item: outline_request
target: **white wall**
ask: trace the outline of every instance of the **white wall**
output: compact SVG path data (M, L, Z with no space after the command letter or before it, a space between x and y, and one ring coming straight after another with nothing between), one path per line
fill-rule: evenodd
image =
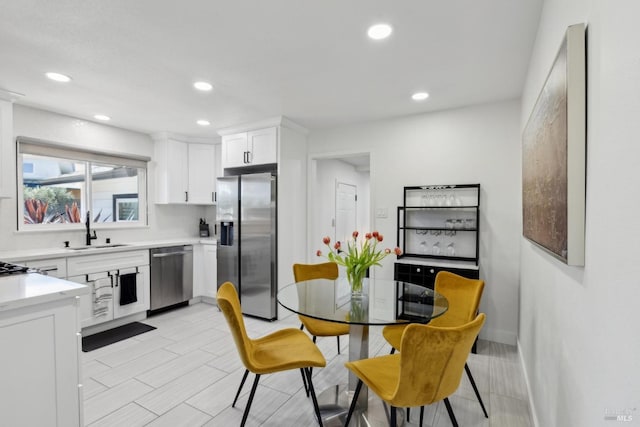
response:
M519 343L530 387L530 393L538 426L599 426L619 424L605 421L605 414L631 415L632 421L621 425L640 425L640 283L640 251L637 241L640 234L640 198L637 194L640 123L640 28L637 24L640 8L638 0L545 0L528 77L523 96L521 126L524 126L568 25L587 22L588 65L586 259L584 268L568 267L521 238L521 285Z
M61 247L66 239L71 241L71 245L84 245L85 229L79 225L78 231L16 232L17 221L15 136L26 136L91 149L153 157L153 143L148 135L23 106L13 105L13 137L2 141L8 154L0 166L10 178L11 198L0 200L0 250L37 248L44 247ZM198 218L206 215L203 207L195 206L154 205L154 164L152 160L148 167L149 227L123 230L110 230L101 232L99 226L96 227L100 243L108 236L113 242L140 241L170 238L194 237L198 236Z
M480 310L487 312L488 320L480 336L499 342L515 344L517 331L518 277L519 244L521 231L520 196L520 134L519 129L520 107L518 101L514 100L485 105L361 124L312 133L309 138L309 156L342 152L347 147L354 152L371 153L371 170L370 193L372 209L387 208L388 218L371 218L371 228L377 229L392 242L396 235L396 209L402 202L404 186L435 184L461 184L478 183L482 184L481 197L480 275L487 282ZM383 262L383 269L373 269L377 277L392 278L394 256L389 256ZM318 242L310 242L309 251L315 252Z

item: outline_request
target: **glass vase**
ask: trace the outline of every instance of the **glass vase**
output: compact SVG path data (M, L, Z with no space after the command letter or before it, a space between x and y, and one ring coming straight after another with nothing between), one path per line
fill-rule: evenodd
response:
M351 293L352 297L361 297L363 290L363 281L366 273L366 269L360 269L362 270L354 269L351 270L347 269L347 278L351 289Z

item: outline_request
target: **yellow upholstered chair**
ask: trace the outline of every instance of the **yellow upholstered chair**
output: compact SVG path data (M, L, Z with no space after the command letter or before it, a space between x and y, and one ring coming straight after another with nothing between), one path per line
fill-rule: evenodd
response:
M252 339L247 335L237 292L233 284L226 282L219 289L217 293L217 302L228 323L242 362L246 369L240 385L232 405L234 407L249 372L255 373L255 378L242 419L241 426L245 424L256 389L261 375L299 368L312 397L315 413L321 427L322 422L316 397L313 387L310 367L324 367L326 363L325 359L317 347L306 334L295 328L283 329L257 339Z
M396 408L428 405L443 400L453 425L458 425L448 399L458 388L467 357L476 338L485 320L485 314L481 313L473 321L454 327L437 327L429 325L415 324L408 325L404 330L402 335L399 354L395 354L351 362L345 364L359 379L345 424L347 426L353 414L363 382L385 402L391 406L390 423L392 427L396 427Z
M447 327L458 326L473 320L477 314L484 286L484 281L475 279L469 279L447 271L440 271L435 278L434 290L447 298L449 307L445 313L429 322L430 326ZM393 325L383 328L383 335L392 347L391 354L400 347L401 338L406 325ZM486 418L488 415L468 365L465 362L465 370L480 404ZM422 425L423 410L421 410L421 418L420 425Z
M313 341L315 344L317 336L324 337L336 336L337 340L338 354L340 354L340 336L349 334L349 325L338 323L325 321L301 315L298 315L302 323L300 329L302 330L306 327L308 332L313 336ZM328 279L333 280L337 279L339 273L337 264L333 262L328 262L317 264L294 264L293 267L294 278L296 282L317 279Z

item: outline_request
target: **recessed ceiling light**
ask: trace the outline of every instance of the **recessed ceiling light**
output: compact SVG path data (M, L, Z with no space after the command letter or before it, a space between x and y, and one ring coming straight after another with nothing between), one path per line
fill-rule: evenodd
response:
M416 101L421 101L427 99L429 96L429 94L425 92L417 92L412 95L412 99Z
M48 72L44 75L46 75L46 77L52 80L59 82L66 82L64 83L71 81L71 77L68 76L63 74L52 72Z
M370 38L376 40L381 40L389 37L392 32L392 27L387 24L377 24L370 27L369 28L367 33Z
M199 121L198 119L196 123L201 126L209 126L210 124L209 120L201 119Z
M195 82L193 86L197 89L201 91L211 91L213 87L210 83L202 81L197 81L199 82Z
M101 121L109 121L111 118L108 116L101 114L98 114L94 115L94 118Z

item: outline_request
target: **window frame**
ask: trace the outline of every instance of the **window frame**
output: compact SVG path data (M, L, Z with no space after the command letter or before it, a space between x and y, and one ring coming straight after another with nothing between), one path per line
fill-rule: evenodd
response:
M16 175L17 193L16 197L17 225L17 231L56 231L85 229L84 220L79 223L24 224L24 187L23 164L24 154L30 154L38 156L67 159L85 164L85 190L82 195L82 219L88 210L91 212L91 229L113 229L148 228L148 178L150 157L145 156L87 149L71 145L18 135L16 139ZM138 187L139 219L135 221L124 221L94 222L92 187L92 168L93 164L112 164L130 167L138 169Z

